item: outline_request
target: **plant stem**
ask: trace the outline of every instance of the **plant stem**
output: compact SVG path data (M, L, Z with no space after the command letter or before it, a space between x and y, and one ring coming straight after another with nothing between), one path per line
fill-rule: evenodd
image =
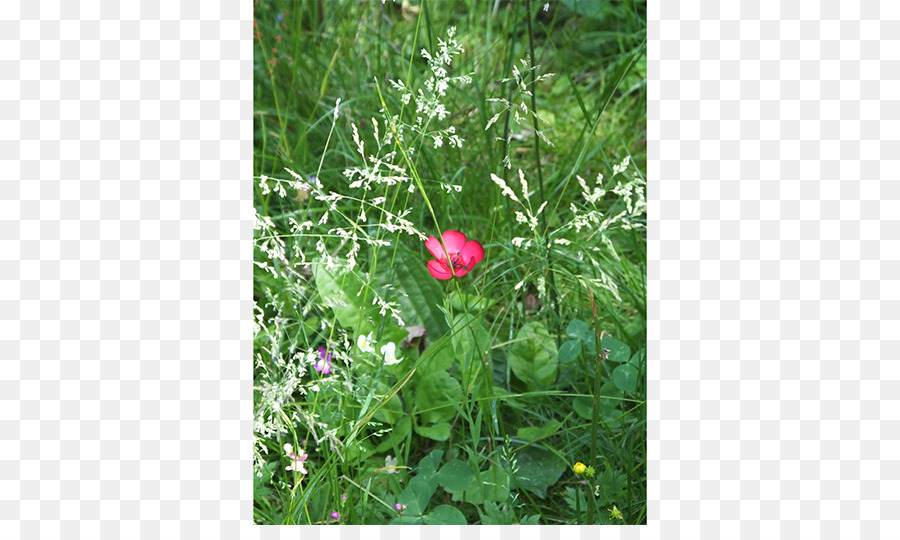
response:
M599 320L597 310L592 291L589 287L588 290L593 312L595 341L596 359L593 398L591 439L591 452L590 459L596 475L599 468L599 463L597 459L598 434L599 426L599 401L601 386L601 365L606 355L602 348L602 337L605 332L599 332ZM595 504L588 504L588 524L593 524L593 514Z
M531 96L531 111L534 133L535 162L537 171L539 192L542 203L546 202L541 162L539 129L536 111L536 72L534 42L534 37L532 25L532 7L531 0L526 0L526 18L529 43L531 74L529 85ZM557 291L554 274L551 268L552 264L550 248L545 245L541 247L544 254L546 269L550 282L550 291L548 295L550 302L551 311L555 315L554 319L556 323L556 337L557 347L561 346L561 330L562 326L556 304L554 300ZM541 226L545 236L548 230L546 212L540 212ZM526 199L529 194L525 193Z

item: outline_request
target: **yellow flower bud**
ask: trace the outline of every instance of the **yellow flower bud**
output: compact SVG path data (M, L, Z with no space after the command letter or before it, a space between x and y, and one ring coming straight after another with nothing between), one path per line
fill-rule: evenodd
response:
M582 474L586 470L586 466L582 463L578 462L574 465L573 469L576 474Z

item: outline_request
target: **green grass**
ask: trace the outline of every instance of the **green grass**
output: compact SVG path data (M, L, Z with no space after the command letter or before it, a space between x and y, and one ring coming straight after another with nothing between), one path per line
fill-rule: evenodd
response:
M641 524L646 522L646 53L645 2L554 1L549 5L528 1L493 2L255 1L254 176L256 213L254 297L255 521L260 524L501 524ZM485 256L465 276L440 281L429 275L424 238L456 230L484 246ZM289 470L285 442L302 456L305 473ZM441 114L416 113L418 90ZM393 342L399 363L386 363L380 347ZM422 49L437 59L443 43L450 45L444 62L429 62ZM447 85L444 93L429 91L428 80ZM356 341L371 333L374 350ZM316 370L328 356L331 372ZM579 461L587 467L580 475L572 469Z

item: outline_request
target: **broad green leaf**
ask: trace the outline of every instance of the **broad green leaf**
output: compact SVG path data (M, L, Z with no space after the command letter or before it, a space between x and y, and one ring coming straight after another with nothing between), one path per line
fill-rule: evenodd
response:
M608 420L612 419L618 416L617 408L620 403L620 399L623 395L621 390L612 382L606 382L601 387L598 403L601 419ZM573 399L573 407L577 414L586 420L592 420L593 400L591 397L583 396Z
M421 459L415 472L417 477L423 479L436 488L437 486L437 472L443 456L443 450L434 450Z
M452 291L449 296L452 308L458 313L462 313L468 310L469 314L483 310L487 307L488 302L485 298L470 291L464 290L461 297L457 291Z
M326 269L324 263L313 264L313 274L318 291L323 303L332 308L338 321L344 328L366 334L376 329L375 319L373 315L378 312L364 304L361 293L364 286L357 275L349 272L338 270L333 272ZM368 298L372 299L372 292L369 290Z
M418 477L413 477L409 484L403 491L398 498L398 503L407 505L405 513L411 515L420 515L424 513L427 507L428 503L436 488L423 479Z
M459 368L461 372L465 372L476 350L483 352L488 350L490 339L488 333L482 326L482 318L460 314L455 317L453 327L451 330L453 348L459 363Z
M448 342L442 343L430 343L426 352L434 350L434 355L426 362L419 365L418 373L424 376L435 372L444 371L451 365L456 357L453 350L452 343Z
M554 434L559 430L560 423L555 421L551 421L542 426L528 427L522 427L517 430L517 436L521 439L531 442L536 441Z
M452 506L448 505L440 505L423 517L424 524L429 525L467 525L465 517L459 510Z
M610 351L609 353L608 360L615 363L623 363L628 361L631 356L630 348L624 343L615 339L608 335L605 335L602 340L601 347Z
M558 353L555 342L541 323L533 322L523 326L517 334L516 342L511 345L509 351L509 364L515 375L531 389L543 389L549 387L555 380L557 375Z
M447 324L439 307L443 302L443 291L439 282L431 276L426 267L427 261L401 243L396 245L396 256L393 246L380 249L375 275L377 282L382 285L389 284L396 290L402 291L402 295L394 293L391 299L398 303L406 326L419 325L426 326L428 333L426 337L429 341L447 333Z
M393 519L389 523L389 525L421 525L424 523L424 519L422 516L414 515L406 515L399 516Z
M629 365L630 364L639 369L641 369L644 363L646 350L642 348L636 352L634 354L629 361Z
M506 501L508 496L510 479L506 472L499 466L493 465L486 471L481 473L481 485L477 487L473 494L476 498L479 494L477 489L480 488L480 500L501 502Z
M379 453L391 450L396 446L399 447L406 439L411 430L411 420L409 416L402 416L397 422L393 424L390 432L385 435L375 449L375 452Z
M622 364L613 369L613 380L618 388L625 392L634 392L637 387L638 377L638 370L632 364Z
M566 334L570 337L586 341L594 339L594 332L587 323L579 320L572 320L568 325L566 329Z
M445 464L437 474L437 479L440 485L449 492L454 491L462 491L467 487L474 477L474 473L468 464L459 460L454 460Z
M568 340L562 344L559 350L559 362L562 364L573 362L580 358L582 354L582 344L580 340L572 339L573 340Z
M605 5L608 3L601 0L562 0L562 2L565 6L573 11L588 18L603 20L605 11L609 8Z
M402 402L399 395L395 394L376 412L373 418L378 421L393 425L401 419L405 414ZM382 380L375 385L376 393L382 396L386 396L390 393L390 389L386 383Z
M415 388L414 409L419 415L421 424L431 424L449 421L455 416L456 410L450 403L460 403L463 399L463 393L458 381L450 376L446 371L442 371L429 374L419 379Z
M473 476L467 486L463 490L452 489L445 487L446 492L451 493L453 501L462 501L474 504L480 504L487 500L501 502L506 500L509 492L509 477L501 467L491 465L488 469Z
M578 415L586 420L593 418L593 412L594 402L590 397L580 396L572 400L572 407Z
M431 426L423 426L417 425L414 427L414 431L421 436L438 441L445 441L449 438L451 429L450 424L446 422L442 422Z
M402 328L380 315L377 306L372 306L371 301L374 296L374 291L368 289L357 274L343 270L328 271L322 263L313 265L314 279L322 302L332 308L340 325L352 332L366 334L377 330L382 320L386 323L378 345L392 341L398 344L408 334Z
M553 453L543 448L536 446L530 446L516 452L516 458L517 464L516 479L519 486L532 492L543 499L546 495L547 489L558 481L567 468L567 464Z
M566 335L582 343L584 347L581 349L580 354L584 354L589 359L593 359L596 357L595 334L594 329L585 322L577 319L571 321L566 328ZM559 354L561 354L560 361L564 362L562 355L562 349Z

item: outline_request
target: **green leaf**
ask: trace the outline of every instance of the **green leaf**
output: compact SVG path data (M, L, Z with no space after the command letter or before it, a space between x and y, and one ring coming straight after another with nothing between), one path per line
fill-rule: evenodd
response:
M481 473L481 490L481 500L486 501L490 500L493 501L502 502L506 500L509 493L509 485L510 479L506 472L499 466L491 465L486 472ZM477 495L477 488L476 491L475 495Z
M453 350L452 343L448 342L442 343L430 343L426 352L433 351L433 356L427 362L423 362L419 367L418 373L424 376L436 372L445 371L453 362L456 357Z
M417 381L415 390L414 409L418 414L422 424L434 424L449 421L456 415L456 409L450 404L462 402L463 398L463 393L458 381L450 376L445 370L428 374Z
M604 420L612 420L618 416L617 408L621 402L620 400L623 396L622 391L612 382L606 382L601 387L598 401L598 405L601 416ZM577 414L586 420L592 420L593 398L585 396L581 396L573 399L573 407Z
M643 367L646 352L643 348L634 353L634 354L631 358L628 363L639 369Z
M566 329L566 334L570 337L586 341L594 339L594 332L587 323L579 320L572 320L568 325Z
M389 522L389 525L421 525L424 523L424 519L422 516L412 515L405 515L396 517Z
M454 460L445 464L438 473L436 477L440 485L449 492L454 491L462 491L468 486L474 477L474 473L468 464L459 460Z
M313 274L317 289L322 302L333 310L336 317L341 326L351 331L366 334L376 330L383 320L385 325L380 342L385 343L391 341L399 343L408 333L380 315L376 306L371 305L371 301L374 296L374 291L368 290L366 284L362 282L357 274L343 270L331 272L326 269L324 264L313 264Z
M562 344L559 350L559 363L564 364L574 362L580 358L582 354L582 344L580 340L568 340Z
M638 371L632 364L622 364L613 369L613 380L618 388L625 392L634 392L637 387L638 379Z
M615 363L623 363L628 361L631 356L630 348L624 343L613 338L608 335L604 335L601 342L601 348L610 350L608 360Z
M388 450L392 450L395 446L399 447L405 440L411 430L411 420L409 416L402 416L397 422L393 424L390 433L386 434L381 442L375 448L376 453L386 452Z
M484 351L488 348L490 340L488 333L482 326L482 318L469 316L462 314L455 316L452 331L452 342L454 351L459 362L459 370L464 373L476 350Z
M597 19L603 19L606 11L606 3L601 0L562 0L562 3L568 8L575 12L588 18Z
M587 420L592 420L592 407L593 402L590 397L580 396L573 399L573 407L577 414Z
M390 300L396 301L399 305L405 324L409 326L418 324L426 327L428 331L428 338L436 338L446 333L448 328L440 308L443 302L443 290L437 280L431 276L426 267L427 261L401 243L380 249L375 275L376 280L380 285L391 284L405 294L394 294ZM394 255L394 247L398 248Z
M414 431L421 436L438 441L445 441L449 439L451 428L450 423L444 422L429 426L425 426L417 425L414 427Z
M393 425L401 419L405 414L402 402L399 395L395 394L376 412L373 418L378 421ZM379 381L375 386L376 393L380 395L385 396L390 393L390 388L383 381Z
M555 421L551 421L543 426L529 427L522 427L517 430L517 436L521 439L531 442L539 440L552 435L558 431L561 424Z
M417 476L412 478L409 484L403 491L398 498L398 503L407 505L405 512L410 515L419 515L423 514L427 507L428 503L436 488L420 477Z
M467 311L470 313L483 311L489 304L485 298L470 291L463 291L461 297L457 291L452 291L449 296L452 308L458 313Z
M376 329L373 315L376 311L363 303L361 292L364 286L356 274L340 270L333 272L326 269L324 263L313 264L313 274L319 295L324 304L332 308L338 321L344 328L365 334ZM372 299L372 291L368 292L368 298Z
M553 453L543 448L536 446L529 446L517 452L516 457L517 466L516 479L519 486L530 491L539 497L544 498L548 488L557 482L567 468L567 464Z
M424 516L424 524L429 525L467 525L465 517L459 510L452 506L448 505L440 505L433 510L428 514Z
M485 501L505 501L509 493L509 477L502 468L492 465L488 469L472 476L466 486L461 489L457 489L458 483L451 487L445 487L446 491L452 495L452 500L468 502L474 504L481 504Z
M416 476L425 480L431 485L436 488L438 483L437 480L437 472L443 456L443 450L434 450L421 459L416 470Z
M597 503L601 506L606 506L622 500L623 492L626 488L628 484L626 475L622 472L616 471L606 462L603 472L596 476L597 492Z
M549 387L555 380L557 375L558 353L555 342L541 323L533 322L523 326L517 334L516 342L511 345L509 352L509 364L515 375L531 389L543 389Z

